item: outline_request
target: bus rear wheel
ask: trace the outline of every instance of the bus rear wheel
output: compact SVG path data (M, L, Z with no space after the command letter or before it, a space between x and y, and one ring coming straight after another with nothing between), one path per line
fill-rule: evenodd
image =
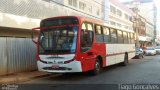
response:
M99 59L97 58L94 65L94 70L92 72L93 75L98 75L101 71L102 67L101 69L101 64Z
M128 59L128 54L126 53L124 57L124 62L121 63L122 66L127 66L129 62Z

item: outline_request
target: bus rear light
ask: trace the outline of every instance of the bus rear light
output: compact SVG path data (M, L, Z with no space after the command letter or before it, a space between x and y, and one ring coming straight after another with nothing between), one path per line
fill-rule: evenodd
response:
M74 61L74 59L70 59L72 60L64 61L64 64L67 64L73 61Z

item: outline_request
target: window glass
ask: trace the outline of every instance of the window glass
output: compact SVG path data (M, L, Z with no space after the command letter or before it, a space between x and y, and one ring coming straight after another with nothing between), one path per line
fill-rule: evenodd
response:
M118 37L118 43L124 43L123 40L123 35L122 31L117 30L119 31L117 31Z
M135 38L133 33L131 33L131 42L132 44L135 43Z
M71 7L72 5L72 0L68 0L68 3Z
M116 14L116 8L115 7L111 5L110 8L110 12L114 14Z
M92 24L87 24L88 30L91 31L93 30L93 28Z
M79 4L79 9L84 10L85 10L86 6L86 4L85 3L80 1Z
M102 29L100 25L95 25L96 35L96 41L99 42L104 42L102 31Z
M82 24L82 29L85 30L87 29L85 23Z
M117 43L117 31L115 29L111 29L111 43Z
M99 17L100 13L100 9L97 9L97 14Z
M69 27L59 28L55 28L46 30L42 30L40 33L39 40L40 45L39 52L41 54L56 54L54 53L58 54L71 53L75 53L76 49L77 33L78 29L77 25L75 28L75 26L73 27Z
M96 34L102 34L101 30L101 26L97 25L96 26Z
M104 35L109 35L110 33L109 28L105 27L103 27L103 31Z
M133 38L133 34L131 32L131 38Z
M81 44L80 42L81 46L81 52L85 52L91 48L93 41L93 31L92 24L83 23L82 25L81 36ZM87 28L89 29L86 29Z
M68 0L68 4L71 6L77 7L77 0Z
M89 13L92 13L92 6L88 6L88 9Z
M130 33L128 33L128 43L131 43L131 40Z
M72 0L73 2L73 6L76 7L77 7L77 0Z
M127 44L128 42L128 37L127 32L123 32L124 43Z
M121 11L117 9L117 15L121 17L122 16L122 12Z
M110 33L109 28L105 27L103 27L104 38L104 42L109 43L110 43Z

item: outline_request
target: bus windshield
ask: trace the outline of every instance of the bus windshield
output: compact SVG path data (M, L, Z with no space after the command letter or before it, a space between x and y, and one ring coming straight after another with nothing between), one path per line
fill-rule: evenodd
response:
M43 29L40 33L39 41L40 45L39 50L39 54L68 54L75 53L76 49L76 45L77 35L78 27L76 26L71 26L73 27L66 26L68 27L59 28L55 28L44 30Z

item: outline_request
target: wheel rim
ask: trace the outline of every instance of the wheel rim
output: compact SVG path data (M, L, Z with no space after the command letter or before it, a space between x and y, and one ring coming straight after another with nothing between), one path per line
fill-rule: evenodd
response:
M98 61L96 61L95 68L98 73L100 70L100 65Z

